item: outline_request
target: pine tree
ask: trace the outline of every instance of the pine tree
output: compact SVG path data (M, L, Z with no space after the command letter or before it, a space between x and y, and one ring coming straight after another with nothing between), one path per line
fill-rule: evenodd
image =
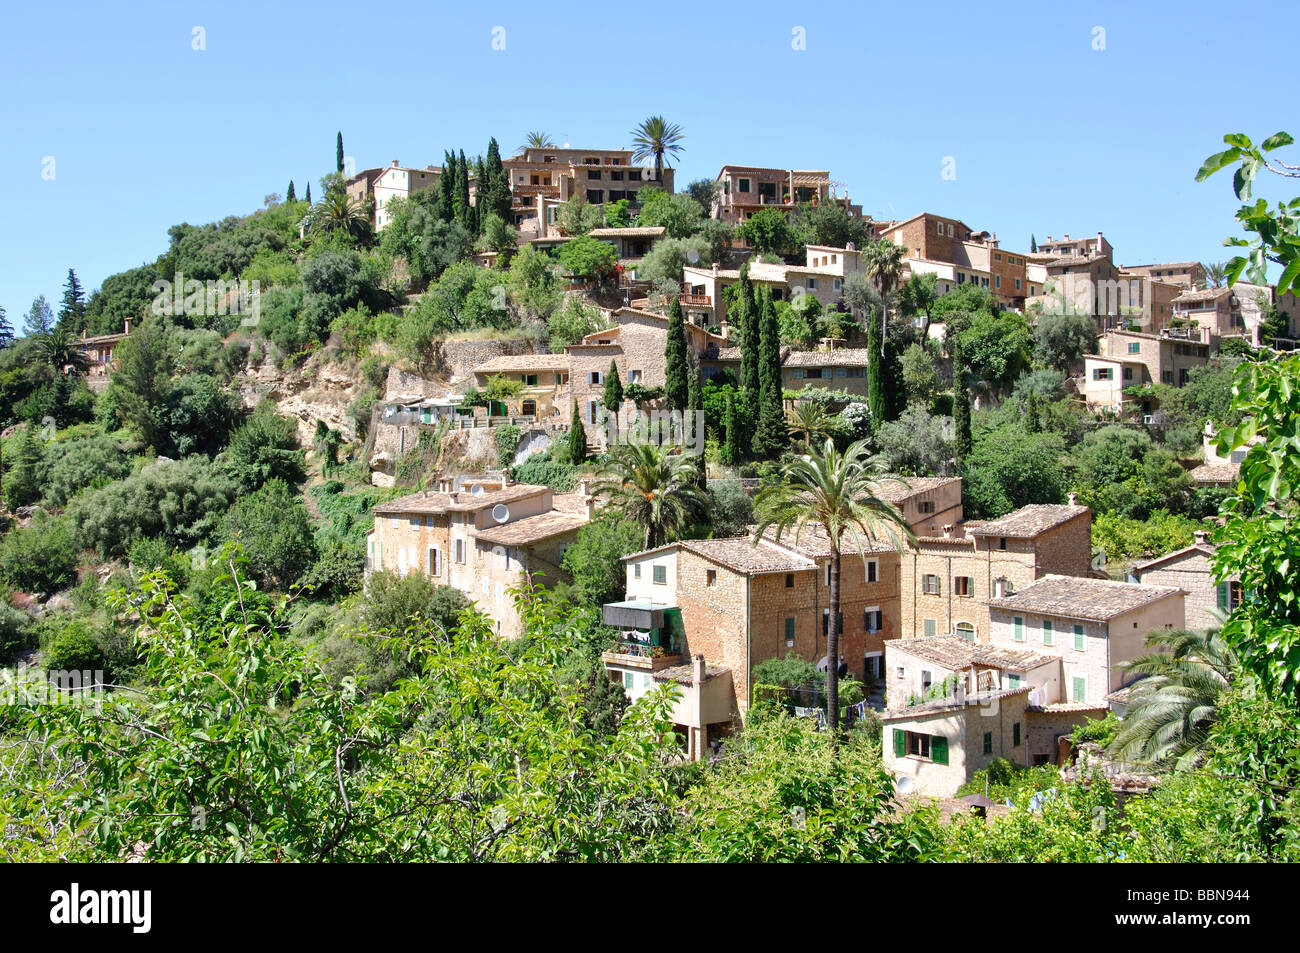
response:
M469 197L469 167L463 150L461 150L456 165L457 174L455 183L454 204L454 215L456 220L469 227L471 213Z
M35 428L29 423L23 427L23 432L13 456L13 462L5 466L4 483L4 498L11 510L34 503L40 499L42 490L42 475L45 463L44 452L41 442L37 438Z
M868 379L867 384L868 405L871 413L873 430L889 419L889 402L887 392L887 381L889 374L881 324L873 313L867 316Z
M25 318L24 332L26 336L31 336L48 334L53 329L53 312L43 295L38 295Z
M570 462L574 464L580 463L586 459L586 452L587 441L585 428L579 406L575 401L572 412L568 444Z
M667 333L666 352L665 404L669 410L685 410L688 402L687 348L684 316L679 297L675 297L671 306Z
M58 321L58 327L63 328L72 333L78 333L82 331L85 325L85 298L83 289L76 275L75 270L70 268L65 284Z
M969 392L966 386L960 343L954 340L952 348L953 378L954 393L953 402L953 413L955 428L955 455L959 468L970 454L972 446L971 427L971 406Z
M739 424L737 420L734 391L729 390L726 397L724 422L725 430L725 442L723 454L723 462L732 466L736 465L741 461Z
M769 290L765 288L756 295L756 306L759 312L759 362L760 382L757 421L752 447L755 456L761 459L776 459L788 444L788 427L785 420L781 368L779 325L776 309Z
M0 349L11 347L15 339L14 330L7 320L5 309L0 305Z
M296 198L294 181L290 179L286 194L286 202L295 202Z
M624 392L615 360L611 359L610 367L606 377L603 398L604 405L610 413L617 414L622 405Z
M311 186L309 181L306 188L305 200L309 205L312 203L311 192Z
M455 202L454 198L456 183L456 159L454 153L445 152L443 169L439 182L439 192L438 215L441 220L450 222L454 216Z
M343 173L345 164L344 159L344 149L341 131L337 132L336 147L336 169L338 173Z

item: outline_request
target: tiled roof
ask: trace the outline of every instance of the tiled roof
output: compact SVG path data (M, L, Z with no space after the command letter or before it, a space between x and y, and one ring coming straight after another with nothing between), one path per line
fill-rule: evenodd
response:
M1190 270L1198 265L1200 262L1189 261L1184 262L1176 262L1126 265L1122 267L1129 269L1136 269L1140 268L1144 269L1157 268Z
M1058 702L1037 706L1027 706L1027 711L1034 712L1057 713L1065 713L1089 711L1104 711L1110 707L1104 703L1080 702Z
M1023 507L999 519L973 526L967 525L967 532L974 536L986 536L1031 538L1090 512L1089 507L1076 505L1032 504Z
M666 228L662 226L649 226L647 227L608 228L592 229L587 235L594 238L662 238L666 232Z
M947 698L899 709L888 709L879 713L882 721L891 721L908 718L925 716L959 710L965 707L982 706L994 701L1008 698L1017 695L1028 695L1030 688L1026 686L1020 688L969 695L960 703L954 698Z
M704 358L708 360L723 362L739 362L741 359L741 348L729 346L728 347L718 347L716 357Z
M791 351L782 363L786 367L868 366L870 350L863 348L839 348L832 351Z
M1063 267L1090 264L1106 256L1099 254L1092 254L1084 256L1077 256L1061 257L1046 261L1045 263L1047 267Z
M876 493L883 499L898 504L917 495L960 481L960 477L909 477L885 476L877 480L879 487Z
M1196 290L1191 290L1183 293L1174 299L1174 304L1213 300L1220 298L1231 293L1232 289L1226 286L1225 287Z
M1233 484L1240 478L1240 463L1223 463L1221 464L1202 464L1189 472L1193 482L1209 484Z
M694 667L693 662L681 665L669 667L653 672L652 678L657 681L669 681L679 684L689 686L694 683ZM705 681L730 673L730 667L709 665L706 664L704 676Z
M899 650L952 671L960 671L975 665L990 666L1006 670L1020 672L1028 671L1055 660L1057 656L1045 655L1029 650L1016 649L997 645L976 643L951 635L938 635L912 639L891 640L885 644L889 650Z
M731 569L747 574L758 574L774 572L788 572L812 569L816 566L810 559L774 546L765 539L755 545L751 537L740 537L704 540L688 540L681 543L684 549Z
M485 542L498 545L526 545L575 531L588 522L587 515L553 511L478 530L473 533L476 538Z
M809 523L798 534L792 529L786 532L777 540L775 527L769 527L764 534L764 539L809 559L827 558L831 556L830 538L820 524ZM862 541L865 553L892 553L898 551L886 537L873 540L864 537ZM857 555L857 542L847 534L841 543L841 554L846 557Z
M489 360L473 368L476 374L486 374L510 371L545 370L566 370L570 364L566 354L551 354L503 355Z
M1205 556L1213 556L1216 546L1208 541L1204 543L1196 542L1191 545L1138 564L1132 567L1132 571L1139 574L1145 571L1155 568L1168 562L1174 561L1193 553L1199 553Z
M507 488L485 492L477 497L467 490L450 493L422 491L380 504L373 508L372 513L383 515L403 515L436 514L452 511L462 512L475 511L486 507L531 497L548 490L546 486L523 484L516 484Z
M1074 576L1048 575L1008 597L989 600L986 604L993 608L1099 621L1106 621L1171 596L1183 593L1182 589L1175 587L1151 586Z

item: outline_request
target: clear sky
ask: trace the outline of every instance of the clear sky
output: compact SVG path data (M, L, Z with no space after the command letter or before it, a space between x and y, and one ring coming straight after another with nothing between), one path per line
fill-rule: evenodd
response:
M1193 173L1230 130L1261 139L1283 128L1300 135L1289 46L1300 25L1300 3L1291 2L1031 3L648 3L370 3L8 3L0 14L0 208L0 300L15 327L38 293L56 305L68 266L75 267L88 291L112 273L152 260L166 248L168 226L251 212L294 179L298 193L334 168L336 130L357 167L439 164L448 147L481 154L494 134L506 156L534 129L577 147L627 147L635 123L661 113L686 132L677 183L714 176L723 163L827 170L875 218L904 218L927 209L997 233L1003 247L1028 251L1030 236L1106 234L1120 263L1227 258L1221 239L1237 230L1228 174L1197 185ZM1259 194L1291 198L1285 183L1269 182ZM495 27L504 27L504 50L492 49ZM945 157L953 157L955 179L941 177Z

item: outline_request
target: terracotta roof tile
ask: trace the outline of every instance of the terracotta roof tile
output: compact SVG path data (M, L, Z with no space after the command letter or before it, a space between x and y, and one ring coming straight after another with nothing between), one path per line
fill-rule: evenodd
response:
M489 360L475 367L474 374L487 374L511 371L542 370L566 370L570 364L567 354L551 354L503 355Z
M546 486L523 484L516 484L503 489L487 491L477 497L466 490L449 493L422 491L392 500L374 507L372 512L381 515L413 515L476 511L486 507L528 498L549 491Z
M588 522L586 515L551 511L474 531L473 536L477 539L496 545L527 545L576 531Z
M1029 671L1043 664L1057 660L1056 656L1046 655L1029 650L1016 649L998 645L971 642L953 635L937 635L913 639L891 640L885 643L888 651L903 651L913 656L944 667L952 671L960 671L975 665L993 666L1002 669L1019 672Z
M986 522L981 525L967 525L967 532L973 536L1031 538L1090 512L1089 507L1077 505L1034 504L1025 506L999 519Z
M1165 598L1181 594L1185 591L1176 587L1152 586L1073 576L1048 575L1008 597L989 600L986 604L993 608L1099 621L1107 621Z

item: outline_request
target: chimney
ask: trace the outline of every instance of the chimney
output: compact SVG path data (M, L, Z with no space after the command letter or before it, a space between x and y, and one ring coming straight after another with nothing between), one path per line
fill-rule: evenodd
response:
M1209 541L1208 538L1208 532L1204 530L1198 530L1194 532L1194 540L1196 545L1207 545Z
M959 679L956 683L954 691L954 695L956 702L960 705L965 703L966 699L966 685L964 679Z
M946 524L942 526L944 538L951 538L953 530L953 524Z
M1070 237L1068 233L1065 233L1063 239L1065 241L1069 241Z
M129 335L131 332L131 317L126 317L124 324L124 334Z
M717 262L715 261L712 266L712 273L715 278L717 277L719 271L719 267Z
M1077 500L1077 493L1073 492L1070 492L1067 497L1069 506L1074 506L1078 505Z
M588 479L584 477L579 481L579 492L585 497L589 495L590 491L590 484Z
M705 658L703 654L697 654L693 659L692 685L698 689L703 683L705 679L706 667Z
M729 324L725 316L720 320L720 331L721 337L726 341L729 337Z
M392 167L397 168L395 167L399 167L399 160L395 159L393 160L392 161Z

